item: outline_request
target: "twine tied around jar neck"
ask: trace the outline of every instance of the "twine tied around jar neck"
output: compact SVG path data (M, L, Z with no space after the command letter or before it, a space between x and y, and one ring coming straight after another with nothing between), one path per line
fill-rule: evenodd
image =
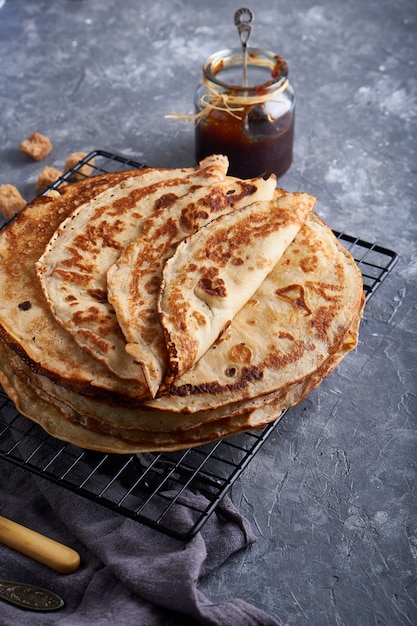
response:
M225 112L236 118L240 118L239 112L258 104L263 104L269 101L279 101L278 95L284 91L288 85L288 78L275 89L270 92L257 95L249 95L246 93L243 95L236 95L232 93L224 93L220 92L212 85L208 79L204 79L206 91L201 97L200 102L203 109L191 117L196 121L206 116L213 110Z
M196 102L198 110L193 114L181 114L173 113L164 117L168 119L177 119L186 122L197 122L214 111L224 112L240 120L242 112L256 105L261 105L267 102L281 102L279 95L288 89L289 83L285 61L276 55L269 54L270 58L275 58L276 62L285 64L285 69L281 78L277 81L272 70L272 79L260 85L255 85L247 87L239 86L223 83L215 78L218 72L207 69L217 65L211 59L216 56L222 59L222 52L210 58L204 67L204 75L203 79L204 91ZM261 55L253 53L251 57L251 66L271 67L271 62L266 60ZM223 63L219 62L217 66L221 67ZM255 49L254 52L265 52Z

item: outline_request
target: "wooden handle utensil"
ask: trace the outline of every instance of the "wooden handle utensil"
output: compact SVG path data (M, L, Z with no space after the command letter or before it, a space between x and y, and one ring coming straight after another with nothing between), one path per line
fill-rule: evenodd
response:
M75 571L80 566L80 556L76 551L54 540L4 517L0 516L0 542L61 573L67 574Z

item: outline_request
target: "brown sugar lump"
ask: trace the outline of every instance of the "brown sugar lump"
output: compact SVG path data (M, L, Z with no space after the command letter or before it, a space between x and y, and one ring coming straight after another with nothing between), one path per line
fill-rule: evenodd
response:
M5 219L8 220L18 213L26 206L26 202L16 187L10 184L7 184L0 186L0 210Z
M94 160L93 158L83 165L73 174L72 179L79 179L91 176L93 173ZM69 170L76 166L79 162L87 156L87 152L73 152L67 159L65 163L65 171Z
M35 160L39 161L45 158L49 154L52 149L52 144L48 137L45 136L38 132L34 132L21 142L20 146L20 150Z
M56 181L62 175L62 171L50 166L45 166L41 172L36 183L35 188L38 193L42 193Z

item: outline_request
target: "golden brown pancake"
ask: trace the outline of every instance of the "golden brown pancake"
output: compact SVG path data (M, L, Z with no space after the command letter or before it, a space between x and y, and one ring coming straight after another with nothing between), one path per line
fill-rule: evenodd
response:
M169 355L169 361L166 382L172 382L191 369L225 331L239 311L252 296L275 266L301 227L316 202L316 198L303 193L285 194L278 192L271 201L259 201L213 220L179 244L174 254L165 264L158 305L160 319Z
M314 374L291 386L277 394L273 394L257 407L252 407L250 401L236 414L200 422L184 430L180 429L154 432L137 428L133 424L125 423L117 411L113 411L113 419L103 420L77 412L66 405L54 396L48 395L35 381L38 375L28 374L22 361L0 339L0 382L21 413L40 425L51 435L61 440L70 442L83 448L113 453L137 453L167 451L173 451L196 446L249 430L261 428L267 424L278 419L286 409L299 403L335 368L343 357L357 341L358 318L355 325L338 353L333 355Z
M43 426L52 435L85 448L125 453L181 449L263 426L300 401L325 378L356 345L364 301L361 272L326 224L310 211L314 199L307 195L277 191L275 203L284 202L294 210L289 223L296 222L296 233L279 242L282 249L267 252L255 239L257 204L247 238L254 246L228 247L228 258L247 256L238 280L246 279L252 286L218 338L217 330L206 342L208 348L201 354L193 354L191 368L161 388L159 396L151 399L145 378L125 378L114 373L100 354L79 345L64 320L56 321L35 273L35 266L55 232L69 226L68 215L82 216L81 206L96 215L90 232L90 219L79 223L79 236L98 230L95 246L106 229L104 214L115 213L108 232L117 233L118 209L127 221L140 208L130 209L147 176L139 171L108 175L65 186L60 194L36 200L0 233L0 287L3 296L0 306L0 382L23 415ZM130 248L129 238L119 241L123 269L140 278L140 288L136 293L129 288L132 309L122 309L129 325L129 311L141 310L140 297L143 285L155 278L153 300L163 298L164 288L172 291L189 279L190 263L197 265L198 285L190 286L181 295L187 305L209 285L201 279L208 264L229 289L229 275L210 255L210 239L198 217L185 197L154 211L144 231ZM112 351L127 343L107 295L107 283L100 294L107 311L113 310L110 335L106 323L94 329ZM102 280L102 267L88 246L84 255L80 238L71 253L78 258L78 270L84 267L87 283ZM150 240L148 245L149 260L142 266L138 241L147 234L166 249L154 274L151 260L156 258ZM182 245L181 236L189 227L197 243L189 255L175 257ZM186 217L195 225L179 228L180 237L163 234L163 227ZM252 268L272 260L258 287L251 278ZM216 196L218 185L214 180L196 193L198 197ZM241 233L232 219L227 232ZM174 325L181 312L171 309L171 321ZM241 209L236 207L225 215L233 219ZM62 294L66 293L63 270L60 277ZM154 316L148 329L151 334L156 329ZM232 300L241 297L235 284ZM269 229L273 214L262 222ZM211 232L226 234L216 226ZM91 278L97 268L101 278ZM142 319L142 329L146 331L146 317ZM121 218L120 234L126 231ZM155 185L166 189L161 179ZM78 238L72 233L69 243Z
M142 369L125 350L125 341L117 321L114 310L107 298L106 274L111 265L116 262L123 250L142 230L147 217L156 213L165 212L181 197L188 194L197 187L224 180L228 165L227 157L213 156L205 159L195 168L139 170L141 174L126 180L120 185L111 185L101 194L85 203L63 220L53 234L36 266L39 279L50 309L57 320L82 348L104 363L111 371L121 378L143 381Z
M312 212L277 264L253 296L236 315L228 328L195 365L170 386L165 396L147 401L148 405L175 411L194 412L229 404L237 400L255 398L281 389L313 373L329 356L338 351L363 305L363 287L361 273L351 256L317 215Z
M198 230L218 216L231 212L256 201L272 199L276 185L276 178L244 180L226 177L225 181L196 189L179 199L170 207L168 217L165 212L152 215L144 222L143 231L122 253L118 260L109 270L107 274L108 298L116 312L118 322L127 341L125 348L134 359L141 366L152 396L156 395L165 373L167 360L167 352L158 315L158 296L160 289L164 264L172 256L179 241Z
M80 348L62 326L57 323L51 312L36 277L35 264L43 252L46 244L58 226L73 210L96 197L111 186L122 186L128 182L132 184L142 176L141 169L114 174L98 176L81 182L65 185L60 194L54 192L51 197L40 197L27 207L0 232L0 291L2 295L0 302L0 335L37 371L49 376L52 380L88 395L102 396L109 395L116 397L130 395L143 397L146 392L145 384L137 381L133 383L119 379L93 357Z

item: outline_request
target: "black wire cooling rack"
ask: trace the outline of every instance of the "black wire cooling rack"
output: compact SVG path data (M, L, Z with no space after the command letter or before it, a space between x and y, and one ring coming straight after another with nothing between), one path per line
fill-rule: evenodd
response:
M179 539L188 540L198 532L232 485L239 477L276 426L278 419L263 429L234 436L198 447L172 453L133 455L106 454L84 450L51 437L40 427L21 415L0 386L0 458L12 463L99 504L152 528ZM354 257L362 273L366 298L370 298L392 269L397 261L397 254L391 250L339 232L334 233ZM50 189L56 189L64 182L77 178L141 167L145 165L131 159L104 151L93 151L53 184ZM187 513L180 528L172 523L176 507L185 507ZM189 497L189 493L199 493L198 497Z

